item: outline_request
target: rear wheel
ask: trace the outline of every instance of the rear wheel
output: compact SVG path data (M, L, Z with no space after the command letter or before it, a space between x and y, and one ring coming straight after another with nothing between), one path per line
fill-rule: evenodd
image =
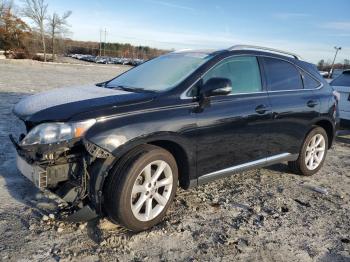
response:
M117 165L112 171L105 187L105 209L111 220L117 222L134 231L139 231L147 229L155 225L161 221L173 199L177 188L178 172L176 162L173 156L167 151L159 147L148 145L144 145L132 151L121 159Z
M316 128L312 129L305 139L297 160L295 161L288 162L289 167L296 173L307 176L311 176L319 171L324 163L327 152L328 146L328 137L326 132L323 128L319 127L314 127Z

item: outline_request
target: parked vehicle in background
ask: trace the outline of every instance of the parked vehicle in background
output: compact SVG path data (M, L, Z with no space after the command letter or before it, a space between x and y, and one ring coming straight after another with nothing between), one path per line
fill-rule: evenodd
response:
M25 122L26 129L17 142L12 136L11 139L17 151L17 166L22 173L40 188L47 188L71 204L76 212L71 215L71 219L90 219L98 216L107 216L113 221L135 231L148 229L161 221L175 196L178 185L185 189L246 170L284 162L297 174L309 176L318 172L324 163L328 149L332 146L337 124L337 101L333 90L318 72L315 66L299 59L297 55L273 49L253 46L234 46L228 49L213 51L201 50L174 52L158 57L129 70L113 79L90 87L57 89L28 97L19 102L14 109L15 115Z
M345 70L336 78L330 83L333 88L340 94L339 108L339 112L342 126L350 126L350 70Z
M331 78L334 79L341 75L344 70L342 69L334 69L332 73L331 71Z
M143 59L118 58L118 57L98 56L89 55L81 54L69 54L68 57L71 57L80 60L101 64L119 64L126 65L137 66L145 62L144 61Z
M319 71L320 75L325 78L329 77L329 72L327 71Z
M106 57L96 57L96 63L103 64L107 64L108 62L108 58Z

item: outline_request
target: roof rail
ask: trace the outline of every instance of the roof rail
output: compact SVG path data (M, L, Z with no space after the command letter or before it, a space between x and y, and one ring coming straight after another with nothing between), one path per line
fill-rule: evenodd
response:
M291 56L296 59L299 60L302 58L298 55L290 52L280 50L267 47L264 47L252 45L235 45L227 49L230 51L239 50L247 49L258 50L264 50L277 53L283 54Z

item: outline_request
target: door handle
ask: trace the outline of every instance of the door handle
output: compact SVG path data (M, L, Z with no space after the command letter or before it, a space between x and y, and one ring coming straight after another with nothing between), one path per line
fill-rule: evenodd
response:
M255 109L255 111L259 114L264 114L269 111L271 111L271 108L267 106L262 104L263 105L258 105Z
M311 108L316 106L320 103L319 102L314 100L311 100L307 102L307 106Z

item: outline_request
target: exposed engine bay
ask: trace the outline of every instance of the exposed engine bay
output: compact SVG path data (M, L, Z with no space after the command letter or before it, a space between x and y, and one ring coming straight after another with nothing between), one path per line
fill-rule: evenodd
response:
M10 138L17 151L17 166L21 173L34 183L39 189L46 189L58 196L67 203L66 207L62 210L60 210L58 216L65 220L74 221L87 221L101 214L102 194L98 192L103 183L100 176L101 166L105 163L111 163L113 159L109 153L89 142L82 139L74 139L57 143L49 144L21 145L21 142L26 135L21 134L17 142L11 134ZM98 165L98 169L93 167ZM106 161L109 157L110 161Z

